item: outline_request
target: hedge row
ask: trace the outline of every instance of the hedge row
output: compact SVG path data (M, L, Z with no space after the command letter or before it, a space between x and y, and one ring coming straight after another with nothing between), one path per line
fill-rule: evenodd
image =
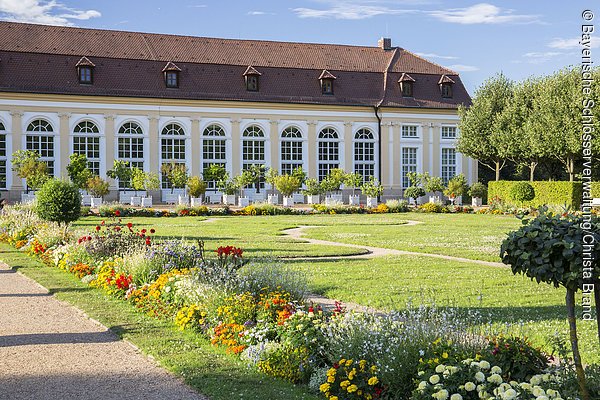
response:
M535 197L532 201L526 202L522 205L529 206L538 207L542 205L567 205L577 209L580 207L582 194L582 182L554 181L536 181L530 182L535 191ZM511 198L510 193L512 186L519 181L490 181L488 184L488 203L497 197L506 203L515 203ZM600 197L600 182L594 182L592 192L596 192L595 196Z
M600 182L592 182L591 187L591 191L592 197L596 198L600 198Z

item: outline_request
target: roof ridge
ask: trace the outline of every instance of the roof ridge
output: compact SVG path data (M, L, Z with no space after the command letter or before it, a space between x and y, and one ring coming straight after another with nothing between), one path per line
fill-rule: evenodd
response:
M432 64L445 70L448 71L447 75L459 75L457 72L447 67L437 63L429 60L414 53L406 49L402 48L402 50L410 54L415 57Z

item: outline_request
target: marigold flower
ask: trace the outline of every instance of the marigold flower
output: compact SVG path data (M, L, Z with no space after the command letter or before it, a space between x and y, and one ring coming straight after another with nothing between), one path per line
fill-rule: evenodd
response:
M377 377L375 376L373 377L371 377L368 381L368 385L372 386L376 385L379 381Z

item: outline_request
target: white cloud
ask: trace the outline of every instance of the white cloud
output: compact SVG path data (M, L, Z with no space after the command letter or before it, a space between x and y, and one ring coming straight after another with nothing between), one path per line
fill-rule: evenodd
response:
M15 22L20 22L37 23L51 25L60 25L69 26L74 25L72 20L88 20L92 18L100 17L101 13L95 10L79 10L70 8L54 0L50 1L32 0L0 0L0 19Z
M580 43L580 38L565 39L561 38L557 38L548 44L548 47L563 50L580 49L583 47ZM590 48L600 48L600 37L592 36L591 41Z
M418 10L400 9L394 9L386 6L374 5L368 5L375 2L366 1L334 1L325 1L329 4L329 8L324 9L302 8L295 8L291 10L300 18L328 18L348 20L358 20L370 18L381 15L394 15L414 13Z
M251 11L246 14L253 16L268 15L275 15L275 13L262 11Z
M523 54L524 59L525 57L525 62L532 64L541 64L546 62L555 57L561 56L565 54L560 52L554 52L530 52Z
M434 11L429 12L430 15L445 22L464 24L492 24L515 23L540 23L539 15L523 15L513 14L513 10L500 8L491 4L485 3L481 3L468 7Z
M417 55L421 57L428 58L445 59L450 60L454 60L460 58L455 56L450 56L440 55L433 53L414 53Z
M447 66L447 68L459 72L469 72L478 71L479 69L478 67L469 65L457 64Z

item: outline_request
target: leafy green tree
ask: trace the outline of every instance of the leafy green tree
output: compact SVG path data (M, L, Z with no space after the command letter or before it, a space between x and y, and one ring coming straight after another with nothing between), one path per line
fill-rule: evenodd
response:
M119 192L121 189L121 185L123 188L131 186L131 182L132 170L129 161L121 160L114 160L113 168L107 172L107 176L118 181L120 183L119 188Z
M69 223L78 219L80 215L81 207L81 197L78 186L63 180L49 179L41 188L37 195L36 211L39 217L45 220L56 222L60 225L65 225L65 232Z
M361 184L361 190L367 197L376 198L382 195L384 191L384 188L378 180L374 176L370 176L368 180Z
M29 188L35 190L41 187L49 178L46 163L40 160L40 156L37 152L29 150L19 150L13 153L11 163L12 161L12 168L17 174L19 178L25 179L26 183L26 192L29 192Z
M243 172L247 172L247 177L250 181L247 185L254 185L256 190L256 194L260 192L260 184L264 181L265 177L265 172L266 167L264 165L252 164L248 169Z
M265 177L265 181L273 188L273 192L274 192L276 179L279 175L278 171L277 170L273 168L269 168L266 172Z
M164 178L166 178L171 188L171 193L174 193L174 188L185 188L188 178L188 174L186 165L181 163L177 163L173 162L163 164L161 167L161 172Z
M500 172L508 160L512 156L511 141L509 136L500 123L499 118L507 104L512 98L514 84L502 74L498 74L485 82L476 92L470 107L459 107L459 115L460 119L459 126L461 133L457 142L457 151L477 160L483 165L495 171L496 180L500 180Z
M449 180L448 185L445 191L444 190L444 194L452 199L457 198L455 197L463 196L467 193L468 189L468 185L466 177L462 173L453 177Z
M136 168L132 168L132 186L134 190L139 191L145 191L146 193L150 190L158 190L160 187L160 180L157 174L153 172L144 172L143 170Z
M345 175L344 180L344 186L352 188L352 194L355 195L356 189L360 188L362 186L363 182L363 177L361 174L357 173L349 173Z
M276 178L275 183L277 190L282 193L283 196L288 197L292 196L294 192L298 191L302 184L300 180L297 176L289 175L281 175Z
M208 183L214 183L214 187L217 188L217 182L222 181L227 173L225 167L219 164L212 164L208 166L210 167L204 169L202 174L204 181Z
M295 177L300 181L300 185L302 185L305 183L307 176L306 171L305 173L303 169L300 165L299 167L297 167L293 170L291 175Z
M86 186L88 190L93 197L102 197L109 193L109 183L98 176L94 176L89 178Z
M206 191L207 186L205 182L201 178L197 176L193 176L188 179L187 185L189 189L190 196L194 198L198 198L202 196Z
M322 186L318 180L314 178L310 178L306 180L306 189L301 192L305 195L314 196L323 194L324 190Z
M88 161L86 155L76 154L71 154L69 159L70 161L67 167L67 173L71 181L80 189L86 189L88 179L92 177L92 173L88 166Z
M441 192L445 189L445 186L442 178L435 176L430 176L428 172L424 172L426 173L420 174L420 180L426 192L430 192L434 193Z

